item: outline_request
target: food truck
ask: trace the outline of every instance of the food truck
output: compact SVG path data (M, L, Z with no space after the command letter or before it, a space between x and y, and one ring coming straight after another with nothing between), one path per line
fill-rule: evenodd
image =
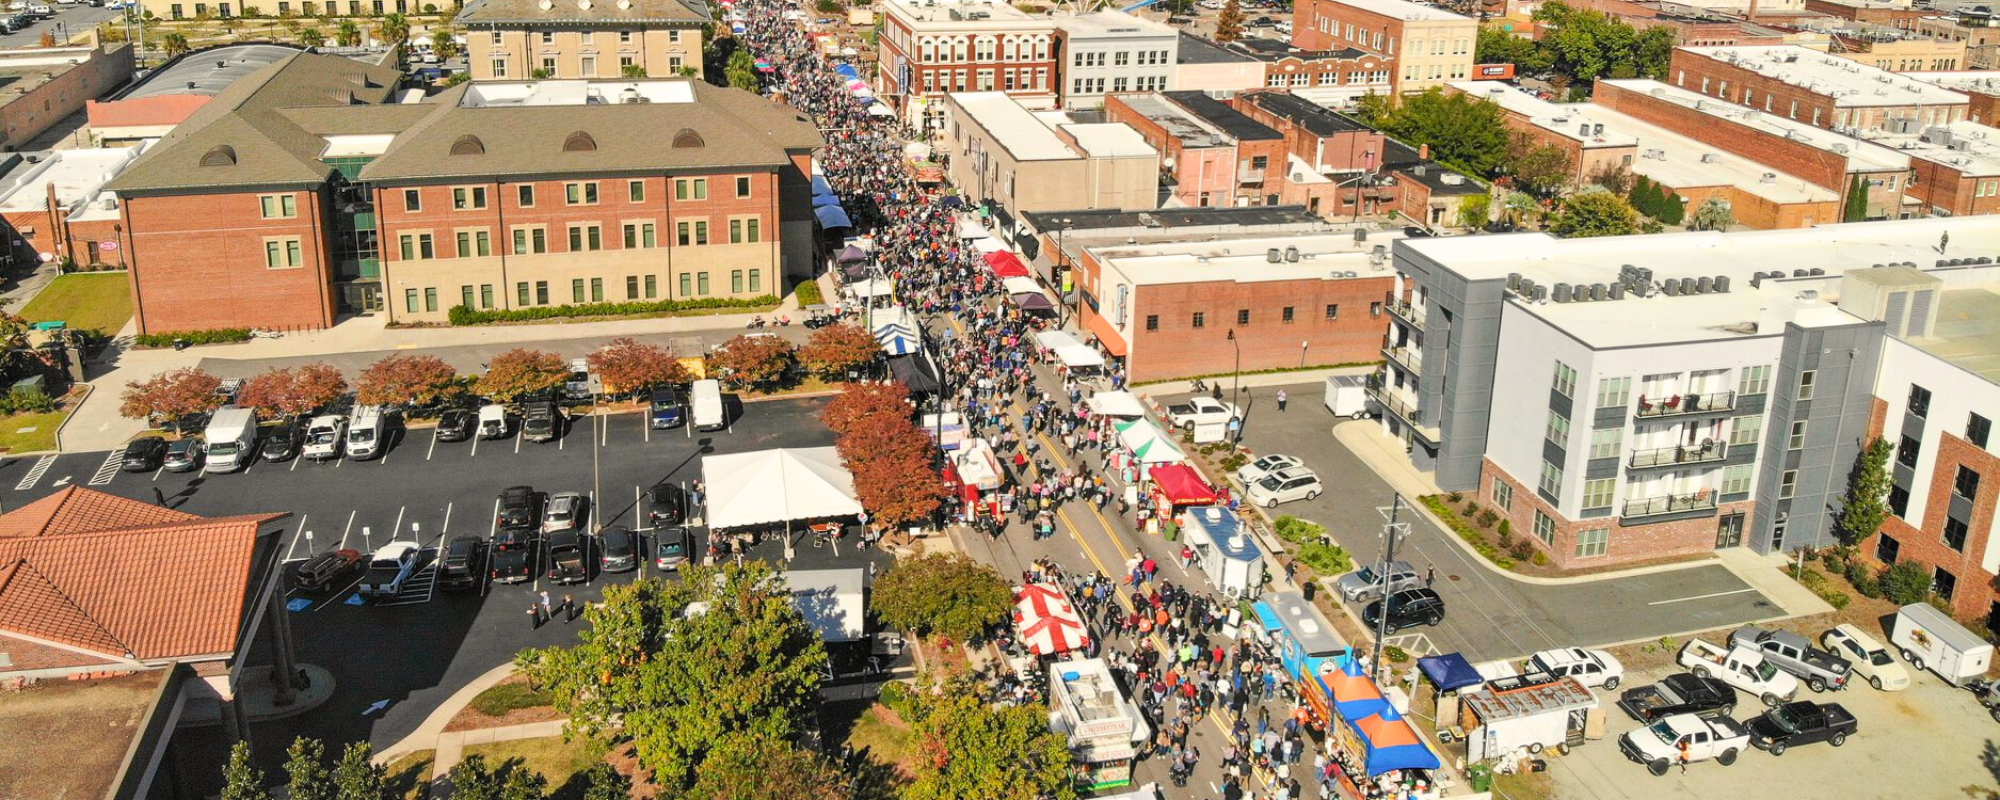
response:
M1262 552L1237 514L1224 507L1211 505L1189 509L1182 514L1181 529L1185 534L1186 552L1191 552L1190 564L1207 577L1210 583L1230 597L1241 599L1255 599L1261 592L1265 570Z
M1073 759L1073 773L1078 790L1091 791L1130 786L1136 755L1151 737L1150 727L1137 707L1123 694L1104 660L1092 658L1054 663L1050 668L1051 730L1067 735Z

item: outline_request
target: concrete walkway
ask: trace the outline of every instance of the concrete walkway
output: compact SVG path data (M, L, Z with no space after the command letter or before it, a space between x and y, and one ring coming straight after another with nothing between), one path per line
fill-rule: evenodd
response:
M503 681L515 672L515 664L508 662L492 669L471 681L444 701L410 734L394 744L377 752L373 760L378 764L385 765L404 755L421 750L438 748L446 726L479 694Z
M463 759L465 746L524 739L556 737L562 736L565 720L553 720L519 725L446 733L438 737L429 788L429 796L442 799L452 795L449 780L450 770Z

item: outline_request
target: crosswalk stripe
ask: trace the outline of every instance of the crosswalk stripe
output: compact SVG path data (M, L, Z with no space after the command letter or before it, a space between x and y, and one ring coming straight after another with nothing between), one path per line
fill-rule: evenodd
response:
M15 491L25 491L35 487L56 459L56 455L45 455L40 457L36 463L22 478L15 487Z
M112 483L122 466L122 452L115 450L107 454L106 459L91 479L88 485L93 486L98 486Z

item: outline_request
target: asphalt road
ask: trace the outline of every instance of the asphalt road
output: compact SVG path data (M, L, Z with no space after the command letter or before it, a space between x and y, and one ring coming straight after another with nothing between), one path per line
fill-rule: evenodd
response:
M1400 542L1395 556L1419 569L1436 568L1436 587L1448 606L1446 620L1435 628L1413 628L1395 637L1428 650L1464 652L1472 660L1512 659L1553 647L1591 646L1650 638L1783 615L1783 610L1721 566L1703 566L1646 575L1568 585L1530 584L1493 573L1424 518L1405 512L1411 533ZM1334 424L1376 425L1376 420L1349 422L1333 417L1322 404L1323 388L1317 384L1257 388L1252 391L1243 441L1256 454L1284 453L1298 457L1318 473L1326 490L1318 499L1282 504L1273 515L1291 514L1323 525L1362 564L1380 559L1384 521L1377 509L1390 505L1394 490L1330 433ZM1278 412L1274 395L1282 387L1290 398L1286 412ZM1158 397L1161 402L1180 402L1186 395ZM1358 617L1361 606L1349 604Z
M59 39L78 36L103 22L121 18L122 11L80 4L58 5L50 2L50 7L57 13L50 19L42 20L20 30L0 36L0 47L33 47L38 45L43 31L54 30Z

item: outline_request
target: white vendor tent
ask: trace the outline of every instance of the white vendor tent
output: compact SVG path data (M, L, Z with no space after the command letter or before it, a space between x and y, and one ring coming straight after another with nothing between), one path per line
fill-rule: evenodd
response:
M821 570L795 570L782 574L795 604L807 623L827 642L844 642L860 640L866 635L865 620L865 571L860 568Z
M990 233L976 218L964 217L959 220L958 230L960 238L974 240L990 237Z
M1097 367L1104 365L1104 359L1095 349L1083 344L1071 334L1063 331L1045 331L1035 334L1036 340L1041 346L1050 350L1065 364L1071 367Z
M1042 294L1043 292L1039 284L1031 278L1025 277L1010 277L1001 281L1007 294Z
M893 282L885 279L870 278L866 280L856 282L847 286L847 291L857 298L870 298L880 296L888 296L893 294L894 287Z
M1131 418L1145 416L1146 409L1143 403L1129 391L1120 390L1099 392L1091 396L1087 402L1092 411L1100 415Z
M853 478L832 447L771 449L746 453L703 456L702 473L707 489L707 523L712 530L859 515L863 509L855 497Z
M1133 454L1136 459L1144 464L1165 463L1178 463L1185 460L1185 454L1171 440L1168 434L1150 420L1136 419L1115 424L1121 445Z
M996 239L989 237L971 240L971 243L976 251L982 254L1005 251L1007 249L1005 244Z

